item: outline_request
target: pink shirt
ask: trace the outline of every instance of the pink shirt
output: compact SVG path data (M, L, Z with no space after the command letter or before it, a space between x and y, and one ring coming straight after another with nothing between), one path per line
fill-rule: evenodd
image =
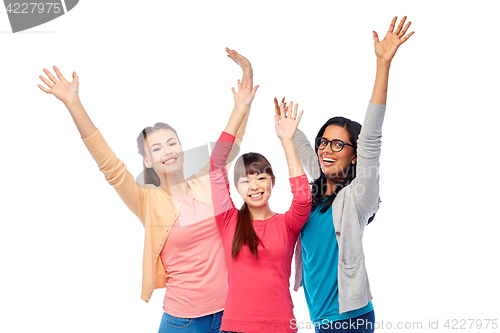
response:
M182 197L171 196L174 200L182 204L179 215L161 252L160 256L166 271L167 282L163 308L165 312L176 317L193 318L215 313L223 310L227 292L227 268L220 235L215 221L213 208L196 200L192 196Z
M238 216L238 212L229 196L229 186L227 182L227 171L225 164L234 137L223 132L212 154L212 170L210 174L212 193L212 199L216 215L216 219L225 249L229 280L229 287L226 304L222 321L221 330L240 332L296 332L291 322L294 318L292 302L289 289L289 282L294 245L302 227L307 220L310 212L311 202L311 194L309 184L305 175L290 179L293 199L290 209L284 214L277 214L266 220L254 220L253 225L256 233L264 245L258 244L258 260L253 256L246 245L242 247L236 259L231 258L231 248Z

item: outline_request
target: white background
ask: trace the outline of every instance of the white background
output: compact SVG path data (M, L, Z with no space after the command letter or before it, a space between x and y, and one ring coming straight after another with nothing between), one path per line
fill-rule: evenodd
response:
M69 79L73 70L80 76L80 96L89 114L115 152L135 175L143 168L135 140L142 128L160 120L176 127L185 150L216 140L225 125L233 104L230 88L241 75L239 68L225 55L224 47L234 48L251 60L259 87L241 152L258 151L270 159L278 179L271 201L272 210L284 213L290 202L285 158L274 130L273 97L288 97L306 110L300 128L312 139L324 121L337 114L362 122L373 84L375 71L372 30L376 30L382 40L393 16L409 15L415 35L397 51L391 70L381 165L381 208L373 224L365 229L364 245L378 325L421 322L423 329L406 331L424 332L437 319L442 332L446 319L499 319L498 255L499 251L498 138L499 44L498 12L492 1L352 1L83 1L61 18L26 31L12 35L6 12L0 9L1 69L0 87L2 178L0 249L0 276L1 332L156 332L160 323L164 290L156 290L149 305L140 299L143 227L109 186L87 152L63 103L37 89L42 70L56 64ZM302 290L293 294L297 321L310 321Z

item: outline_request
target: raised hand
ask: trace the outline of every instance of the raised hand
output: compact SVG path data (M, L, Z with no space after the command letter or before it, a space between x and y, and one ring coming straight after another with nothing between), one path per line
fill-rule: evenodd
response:
M245 78L242 83L239 79L237 82L238 88L238 93L232 86L232 90L235 102L235 106L238 108L250 107L256 92L259 86L258 85L252 88L253 80L249 78Z
M250 62L243 56L234 50L232 50L226 47L226 51L228 54L227 56L230 58L237 64L241 67L244 73L246 73L250 74L250 78L253 71Z
M276 133L282 142L287 141L292 141L303 113L305 111L301 111L297 117L298 104L295 105L295 109L292 101L286 109L284 101L280 105L280 114L274 116L275 120L275 127Z
M375 50L376 55L378 60L382 60L390 63L399 47L402 44L411 37L414 33L414 31L405 36L406 33L412 22L409 22L403 27L407 17L405 15L394 32L395 25L397 21L397 17L394 17L391 23L388 31L386 35L382 41L379 41L378 34L373 30L373 35Z
M79 85L78 78L75 71L72 75L73 81L71 82L67 81L56 66L52 66L58 78L55 78L49 70L45 69L43 70L49 79L42 75L39 76L42 81L47 85L49 89L46 88L39 84L38 85L39 88L46 93L52 94L61 101L65 104L74 99L78 97L78 91Z

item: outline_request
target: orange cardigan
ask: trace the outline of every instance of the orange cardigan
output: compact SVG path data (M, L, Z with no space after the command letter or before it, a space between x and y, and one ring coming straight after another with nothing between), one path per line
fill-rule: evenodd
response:
M113 186L124 202L129 208L141 221L145 229L145 236L143 258L143 271L141 299L148 302L154 290L166 287L166 272L160 257L160 253L166 241L172 227L179 213L181 204L176 202L161 188L153 185L138 185L134 177L126 168L125 164L117 158L104 139L98 129L90 136L82 140L101 170L109 184ZM212 206L209 177L208 172L210 164L205 167L199 174L186 179L192 190L194 199L208 205ZM231 155L236 156L239 148L236 144Z

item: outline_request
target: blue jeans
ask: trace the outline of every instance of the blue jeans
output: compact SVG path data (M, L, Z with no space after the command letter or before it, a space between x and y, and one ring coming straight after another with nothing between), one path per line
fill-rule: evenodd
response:
M332 322L315 327L315 332L318 333L334 332L351 333L374 333L375 319L374 311L370 311L370 312L354 318Z
M162 318L160 326L158 333L218 333L220 328L223 311L219 311L221 312L200 317L192 318L181 318L170 315L164 312Z

